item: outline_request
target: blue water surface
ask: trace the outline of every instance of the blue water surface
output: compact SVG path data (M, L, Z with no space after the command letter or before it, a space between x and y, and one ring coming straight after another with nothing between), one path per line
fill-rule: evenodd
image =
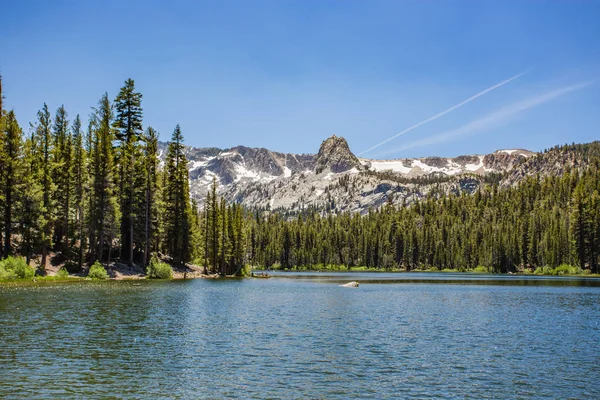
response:
M0 286L0 398L176 398L185 399L208 398L474 398L600 398L600 281L596 279L480 276L464 274L287 273L265 279L114 282ZM342 288L337 285L352 280L360 281L359 288Z

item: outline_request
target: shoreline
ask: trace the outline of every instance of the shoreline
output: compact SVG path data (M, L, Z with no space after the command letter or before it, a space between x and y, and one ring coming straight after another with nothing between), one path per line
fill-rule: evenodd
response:
M128 281L132 282L149 281L176 281L196 279L235 279L254 278L250 275L243 276L212 274L203 274L204 267L194 265L188 267L187 272L180 268L173 268L173 279L155 279L149 278L136 267L132 269L122 264L117 266L111 265L107 270L110 277L106 279L92 279L80 274L72 274L66 277L55 276L56 272L49 270L47 276L36 276L32 278L0 279L0 285L5 286L28 284L61 283L90 282L105 282ZM387 273L396 274L404 274L419 273L430 274L437 273L448 274L452 273L470 275L489 275L523 277L549 277L582 278L600 278L600 274L564 274L560 275L546 274L536 274L532 272L506 273L498 273L475 271L437 270L413 270L409 271L403 270L355 269L305 269L271 270L254 268L258 271L269 271L282 274L293 273L323 273L339 274L355 272L373 274Z

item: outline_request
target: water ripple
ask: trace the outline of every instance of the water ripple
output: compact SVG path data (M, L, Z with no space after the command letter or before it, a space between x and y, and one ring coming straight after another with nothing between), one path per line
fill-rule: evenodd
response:
M64 285L0 286L0 365L0 398L179 398L342 398L600 398L600 348L600 289L590 286L504 285L417 283L361 285L359 289L337 288L337 278L329 280L320 276L318 280L279 278L267 280L227 281L145 282L135 287L128 282L82 283Z

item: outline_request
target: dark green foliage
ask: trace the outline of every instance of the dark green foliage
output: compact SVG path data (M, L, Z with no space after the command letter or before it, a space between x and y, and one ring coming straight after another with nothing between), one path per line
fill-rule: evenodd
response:
M245 232L249 224L241 206L237 204L227 205L224 199L218 197L216 179L213 179L213 183L208 193L202 217L201 230L204 234L204 240L200 240L200 244L204 246L204 264L206 269L213 273L218 273L222 275L237 275L244 274L244 268L248 246Z
M145 171L145 203L144 236L144 242L143 265L146 265L149 252L158 250L159 226L159 213L160 207L158 194L159 190L159 186L158 137L158 133L150 126L146 131L144 139L145 143L144 153Z
M201 254L200 216L196 213L197 206L190 201L186 159L183 153L183 140L179 126L175 132L166 171L161 170L158 158L158 133L151 128L142 133L141 93L135 92L133 80L128 79L116 98L114 109L106 93L90 115L87 132L83 131L79 115L70 126L65 108L60 106L53 121L46 103L38 114L30 136L25 139L13 112L0 111L0 241L3 255L16 251L25 256L27 265L40 254L39 273L44 275L49 256L55 254L53 261L64 262L68 270L78 271L87 263L97 260L109 264L119 257L130 263L139 262L145 265L151 251L163 251L172 256L176 262L184 263Z
M12 244L11 242L15 217L15 211L17 204L18 191L21 187L22 179L22 131L16 119L14 112L10 110L4 119L4 131L0 133L0 184L2 195L4 238L3 254L7 256L12 253Z
M84 147L84 139L79 115L77 115L73 125L74 160L73 161L73 182L74 192L73 205L75 228L76 233L74 238L78 245L77 266L81 268L84 261L84 254L86 246L86 227L85 223L86 217L86 202L89 198L88 183L89 175L87 170L88 166L88 158L87 153Z
M142 149L140 142L143 133L142 120L141 94L135 91L133 79L127 79L115 100L115 107L116 115L113 125L115 129L116 138L120 143L117 154L118 160L119 192L121 212L120 228L121 234L121 258L132 265L134 256L134 248L144 248L143 243L145 239L144 231L146 215L146 177Z
M114 138L114 132L111 125L113 116L112 107L106 93L101 100L95 116L96 126L93 132L91 155L92 186L93 190L90 208L91 228L92 232L90 238L91 259L106 260L110 263L113 240L117 234L117 228L120 217L120 211L117 199L117 191L115 183L115 160L113 144Z
M70 222L70 216L73 187L73 142L69 127L66 111L62 105L57 111L54 122L52 163L53 171L53 181L56 186L55 190L53 191L56 208L54 228L54 236L53 240L57 248L64 252L69 250L68 242L71 227Z
M166 164L165 209L165 218L167 245L167 251L173 258L175 263L179 263L183 264L191 260L192 253L190 243L191 243L192 215L191 204L189 196L189 177L186 158L183 152L183 137L179 125L177 125L173 133L172 139L169 143Z
M53 180L53 163L52 154L54 149L51 133L51 118L48 106L44 103L43 109L37 113L38 119L37 124L34 126L35 132L36 151L35 155L37 166L36 177L41 186L42 192L42 210L43 218L40 225L41 257L40 270L44 275L47 262L48 251L52 243L52 232L55 216L55 204L53 200L53 195L55 188Z

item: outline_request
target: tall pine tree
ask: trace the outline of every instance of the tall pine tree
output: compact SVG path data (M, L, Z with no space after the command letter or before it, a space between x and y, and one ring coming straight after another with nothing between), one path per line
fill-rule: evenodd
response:
M129 266L133 266L134 236L134 230L136 225L136 217L145 222L146 212L146 188L144 184L144 175L139 176L140 168L136 168L136 163L140 162L141 150L138 142L143 133L142 120L141 93L135 91L135 85L133 79L127 79L115 100L116 117L114 123L117 138L120 142L119 153L119 168L121 216L121 258L128 262Z

